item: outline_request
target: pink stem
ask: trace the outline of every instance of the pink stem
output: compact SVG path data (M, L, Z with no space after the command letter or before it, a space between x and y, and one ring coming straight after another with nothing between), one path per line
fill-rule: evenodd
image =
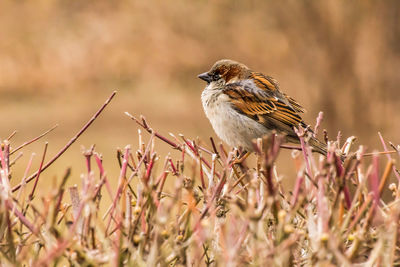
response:
M298 176L297 177L295 186L293 192L292 200L291 202L292 208L295 205L298 199L298 196L301 189L301 186L304 180L304 176L299 172Z
M29 201L33 199L33 196L38 183L39 178L42 170L45 157L47 150L48 144L46 141L42 158L37 174L33 188L29 196Z
M81 129L53 158L43 166L42 171L46 170L49 166L53 163L71 146L88 128L96 119L110 102L114 97L116 95L116 91L115 90L102 106L93 116ZM26 179L26 183L27 183L33 180L38 174L38 172L37 172ZM12 189L12 193L18 190L21 186L21 184L19 184Z
M23 225L24 224L32 233L36 234L36 229L35 229L33 224L29 222L29 221L14 205L10 200L6 200L5 202L9 210L12 210L14 214L16 215Z
M36 141L46 135L52 131L59 126L57 124L50 129L40 135L36 137L31 140L24 143L10 152L10 155L14 154L16 152L26 146Z
M97 163L100 173L101 178L104 174L104 168L102 162L102 161L96 152L94 155L96 163Z
M380 138L382 144L385 152L388 152L388 150L384 140L380 132L378 132L378 134ZM399 182L400 182L400 176L396 170L395 166L393 164L393 171L395 175ZM387 158L390 160L392 160L392 158L390 154L387 154Z

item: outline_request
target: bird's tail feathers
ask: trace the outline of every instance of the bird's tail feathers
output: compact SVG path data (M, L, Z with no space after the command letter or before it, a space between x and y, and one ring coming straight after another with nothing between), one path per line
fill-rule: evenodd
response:
M311 137L309 141L309 145L313 148L313 151L317 152L325 156L327 155L327 145L324 143L323 143L316 138L315 137Z
M311 137L309 141L309 145L312 147L313 151L317 152L325 156L327 155L327 145L324 143L323 143L316 138L315 137ZM343 155L339 155L340 158L343 163L346 158L344 155Z

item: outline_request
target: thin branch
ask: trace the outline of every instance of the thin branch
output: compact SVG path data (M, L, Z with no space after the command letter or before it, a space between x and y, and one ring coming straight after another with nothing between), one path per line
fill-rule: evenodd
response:
M88 128L96 119L110 102L113 99L117 92L115 90L101 107L93 116L66 145L48 162L44 165L42 171L46 169L53 163L71 146ZM36 172L26 179L26 183L30 182L31 181L37 176L39 172ZM12 189L12 193L18 190L21 186L21 184L19 184Z
M14 154L16 152L26 146L38 140L46 135L52 131L59 126L58 125L57 123L56 125L51 128L40 135L32 139L31 140L24 143L15 149L10 152L10 155Z
M9 141L17 132L15 129L14 131L5 139Z
M36 189L40 175L40 174L43 169L43 165L47 151L48 145L48 144L46 141L44 151L42 156L42 160L41 160L40 164L35 181L33 188L28 198L29 201L33 200L34 196L34 193Z

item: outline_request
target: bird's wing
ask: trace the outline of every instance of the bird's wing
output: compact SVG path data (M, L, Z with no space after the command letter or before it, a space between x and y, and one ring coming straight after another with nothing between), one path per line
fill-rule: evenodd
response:
M299 113L303 113L306 112L306 109L299 104L296 100L289 96L284 93L283 94L289 102L292 107L295 111Z
M254 82L256 86L260 89L273 94L281 94L282 97L286 98L286 99L293 110L299 113L303 113L307 110L303 107L294 99L284 93L280 93L279 89L279 85L277 81L273 78L269 76L267 76L259 72L251 72L250 77Z
M273 78L269 76L267 76L259 72L251 72L250 77L253 80L257 87L258 87L262 90L274 92L279 91L279 86L278 81Z
M293 133L293 127L300 125L305 126L304 122L293 107L285 103L285 101L271 93L260 89L252 83L240 82L234 82L236 83L227 84L223 90L223 93L227 95L233 106L241 113L255 120L268 128L276 128L287 133Z

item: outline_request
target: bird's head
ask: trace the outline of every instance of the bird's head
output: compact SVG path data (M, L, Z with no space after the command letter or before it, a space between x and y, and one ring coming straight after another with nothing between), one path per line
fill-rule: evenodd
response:
M198 75L199 78L205 81L209 84L210 83L215 82L219 84L225 84L248 78L251 72L249 68L243 64L229 59L223 59L216 62L209 71Z

